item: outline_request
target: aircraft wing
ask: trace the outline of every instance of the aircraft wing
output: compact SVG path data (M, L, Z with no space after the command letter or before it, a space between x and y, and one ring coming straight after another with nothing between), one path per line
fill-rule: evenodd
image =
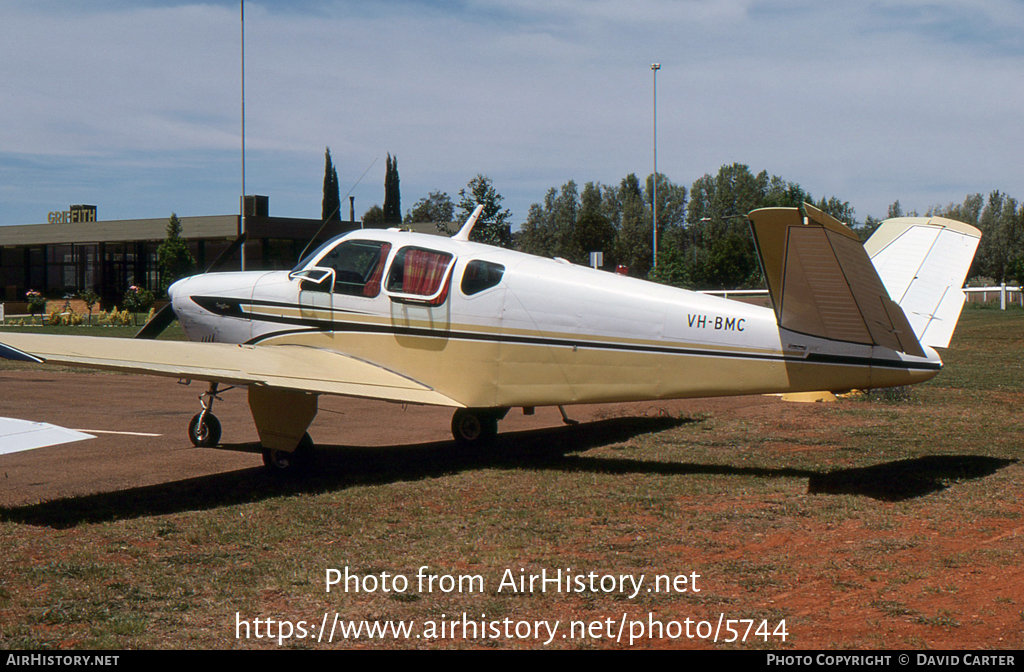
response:
M9 418L0 418L0 454L7 454L94 438L92 435L46 423Z
M120 338L4 333L0 335L0 357L91 368L139 373L236 385L257 385L304 392L371 398L397 402L460 407L464 405L417 381L369 362L334 351L299 345L250 345L126 339Z

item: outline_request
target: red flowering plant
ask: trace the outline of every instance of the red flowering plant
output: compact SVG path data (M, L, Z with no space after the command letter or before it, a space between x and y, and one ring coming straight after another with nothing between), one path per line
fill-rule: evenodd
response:
M155 299L153 293L144 288L133 285L128 288L123 297L122 303L124 308L135 315L135 321L137 325L137 313L148 311L153 304Z
M41 315L45 312L47 301L45 297L38 291L30 289L26 294L30 315L35 316L36 312Z

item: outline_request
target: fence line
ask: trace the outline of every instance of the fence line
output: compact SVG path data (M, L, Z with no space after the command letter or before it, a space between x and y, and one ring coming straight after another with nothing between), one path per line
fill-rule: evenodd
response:
M998 293L1000 298L1000 308L1005 311L1007 302L1007 296L1009 293L1009 300L1013 302L1013 292L1018 295L1019 305L1024 306L1024 293L1020 286L1008 286L1004 283L998 286L964 288L963 291L969 295L974 294L981 294L982 298L982 302L987 302L989 293Z
M767 289L755 289L753 290L704 290L698 291L698 293L710 295L720 295L728 299L730 294L736 296L767 296L769 293Z
M1007 302L1014 302L1013 294L1017 295L1016 299L1020 306L1024 308L1024 288L1017 286L1008 286L1004 283L998 286L978 287L966 287L962 290L969 295L981 295L981 302L987 302L990 294L998 294L1000 298L1000 306L1002 310L1006 309ZM756 289L752 290L703 290L697 293L726 297L734 296L768 296L768 289Z

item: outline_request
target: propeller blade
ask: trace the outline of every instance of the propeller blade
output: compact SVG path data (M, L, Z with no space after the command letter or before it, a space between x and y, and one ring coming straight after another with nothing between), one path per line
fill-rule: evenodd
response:
M154 339L162 333L176 318L172 303L168 302L165 306L158 311L140 330L134 337L137 339Z
M222 266L236 253L247 238L247 232L244 232L235 239L228 248L225 249L213 262L207 269L205 273L215 272Z

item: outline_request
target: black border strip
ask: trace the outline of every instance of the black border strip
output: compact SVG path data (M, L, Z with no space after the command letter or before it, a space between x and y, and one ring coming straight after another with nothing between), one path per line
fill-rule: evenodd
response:
M941 364L929 362L912 362L861 357L811 353L804 357L707 350L668 346L639 345L559 338L522 336L474 332L364 324L252 313L242 310L243 305L278 307L302 310L302 306L277 302L209 297L192 297L193 301L207 310L218 315L293 326L299 328L275 332L251 339L246 344L256 344L278 336L313 331L324 333L373 333L385 335L509 343L525 345L622 351L656 354L668 354L799 363L828 364L916 370L941 370ZM310 307L314 309L336 312L332 307Z

